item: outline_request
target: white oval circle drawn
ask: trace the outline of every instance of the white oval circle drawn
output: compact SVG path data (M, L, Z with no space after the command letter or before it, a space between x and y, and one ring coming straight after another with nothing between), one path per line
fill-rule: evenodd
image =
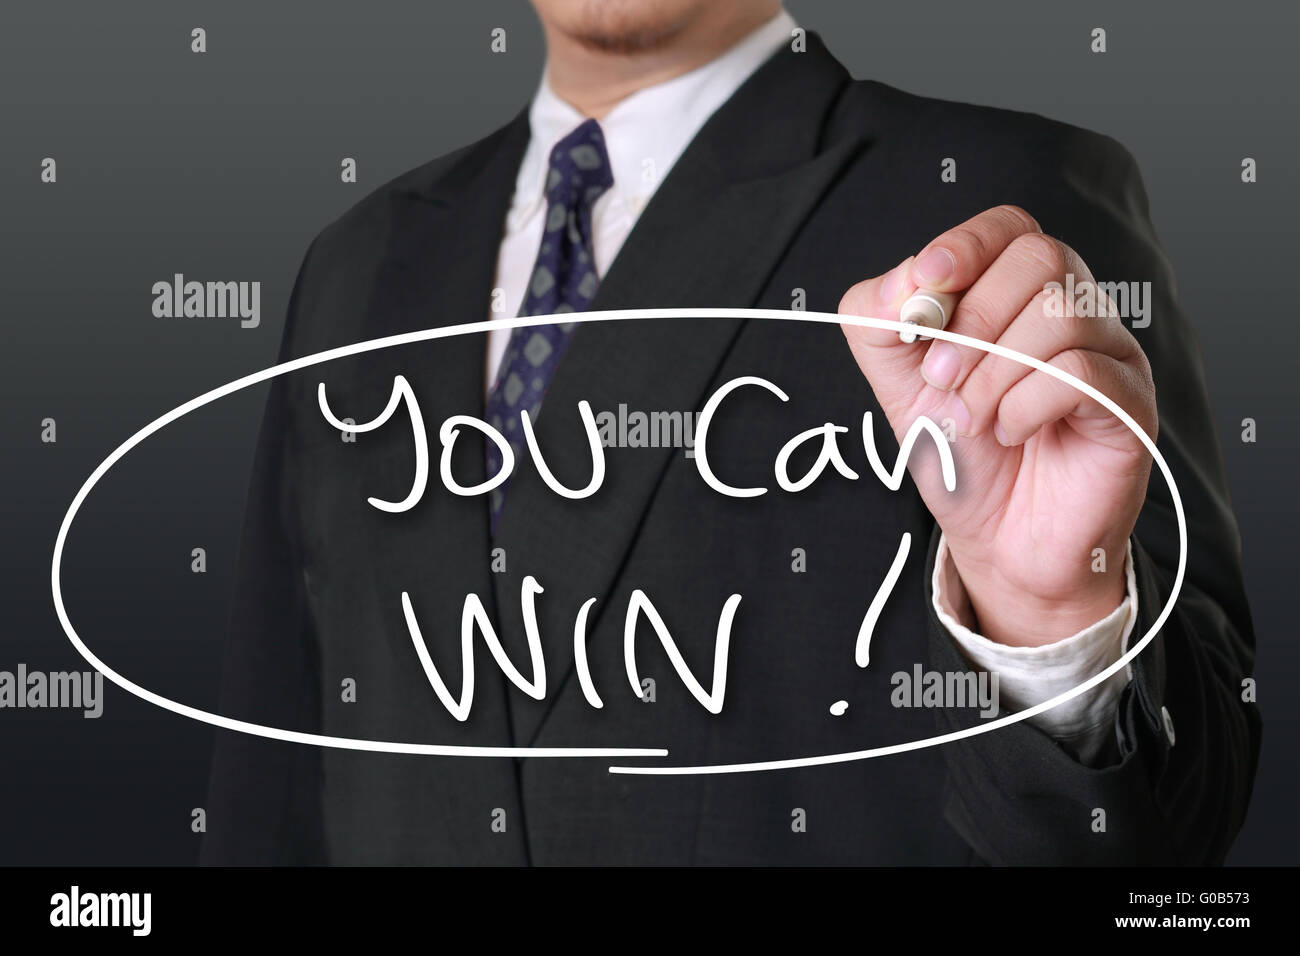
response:
M665 757L669 751L655 748L581 748L483 747L368 740L300 732L238 720L186 705L148 690L117 673L88 648L71 624L63 599L60 571L66 541L74 519L91 490L116 463L144 440L178 419L225 396L279 376L344 357L413 343L489 331L561 322L578 323L640 319L700 319L723 318L768 319L853 325L905 332L909 327L898 321L833 313L734 308L616 310L496 319L415 331L364 341L287 361L229 382L183 403L137 431L102 461L78 490L59 527L51 565L51 590L57 616L72 645L87 662L128 693L181 716L224 729L289 742L340 749L424 755L482 757ZM1122 421L1147 448L1169 487L1179 530L1179 562L1169 597L1149 629L1119 660L1082 683L1034 706L988 722L949 733L893 745L843 753L744 763L701 766L609 766L610 773L646 775L686 775L755 772L857 761L933 747L996 730L1055 708L1105 681L1130 663L1149 645L1172 612L1184 580L1187 552L1187 530L1183 505L1171 471L1154 442L1120 406L1092 386L1047 363L999 345L944 330L928 329L926 335L995 354L1048 374L1095 400Z

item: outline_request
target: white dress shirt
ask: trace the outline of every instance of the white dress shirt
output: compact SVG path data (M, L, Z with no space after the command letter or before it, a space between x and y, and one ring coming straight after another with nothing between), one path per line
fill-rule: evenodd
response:
M773 52L790 41L796 23L784 10L714 60L686 74L640 90L621 101L600 121L614 182L592 207L593 251L597 273L603 277L651 196L705 122ZM1036 647L1014 647L996 643L966 628L953 608L966 605L965 593L941 536L932 587L934 608L967 659L977 668L998 673L1001 706L1012 711L1032 706L1082 682L1123 655L1136 618L1136 593L1130 548L1125 563L1127 595L1113 613L1085 630L1052 644ZM587 118L555 93L544 75L529 111L531 138L521 164L499 251L493 300L496 317L518 315L542 239L545 208L544 186L552 147ZM1029 720L1086 764L1093 761L1114 734L1114 717L1118 698L1131 674L1122 672L1075 699ZM493 382L508 344L510 329L489 332L485 383Z

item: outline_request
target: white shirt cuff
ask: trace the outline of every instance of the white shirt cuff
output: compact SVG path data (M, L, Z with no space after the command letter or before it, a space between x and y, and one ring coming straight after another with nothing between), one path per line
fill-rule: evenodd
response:
M969 661L979 669L998 674L998 688L1001 707L1012 712L1038 704L1082 683L1119 659L1125 652L1137 618L1137 595L1131 541L1127 545L1125 561L1126 596L1117 608L1103 619L1062 640L1039 646L1014 646L997 643L971 630L959 621L954 607L970 606L968 598L941 533L932 580L932 602L937 615ZM1131 666L1065 703L1026 720L1055 739L1083 764L1094 762L1114 735L1114 721L1119 697L1132 676Z

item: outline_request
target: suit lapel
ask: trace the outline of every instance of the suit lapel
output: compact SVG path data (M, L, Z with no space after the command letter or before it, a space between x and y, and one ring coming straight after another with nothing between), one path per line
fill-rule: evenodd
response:
M385 601L380 639L391 643L390 659L409 662L410 681L402 680L419 713L411 717L412 738L437 734L433 742L503 745L511 742L503 675L481 655L478 660L476 691L469 721L458 725L437 701L412 650L398 595L408 590L428 651L454 696L460 694L460 614L467 594L477 594L490 609L493 601L485 498L456 496L445 490L438 477L439 424L450 415L482 416L485 337L482 333L416 343L365 355L355 385L366 396L365 407L382 409L397 373L406 376L418 400L430 444L431 476L422 500L413 509L397 515L371 514L367 570ZM370 338L485 319L489 315L496 254L519 163L528 139L527 113L421 181L416 173L390 195L387 250L376 268L366 315L365 336ZM404 411L391 424L368 437L362 477L364 492L388 499L401 498L409 488L415 459ZM482 443L476 430L462 429L455 449L453 472L464 485L481 483L485 469ZM458 787L473 779L501 788L501 775L514 775L514 761L466 761Z
M812 35L806 54L780 50L710 119L662 183L603 280L592 305L593 310L663 307L750 307L756 302L769 276L812 208L864 143L859 137L820 153L817 147L823 118L850 77ZM682 448L641 448L631 455L608 449L605 484L593 497L578 501L563 499L546 488L526 454L517 465L494 544L506 548L508 573L495 575L501 623L507 635L524 634L518 593L522 577L532 573L546 590L537 600L539 626L549 667L548 698L538 703L513 694L511 714L517 741L532 743L572 671L573 618L585 599L598 597L587 625L592 634L666 465ZM625 403L630 410L698 412L744 319L711 319L690 321L618 321L580 325L548 391L537 425L538 444L556 478L573 488L585 485L590 475L590 454L578 415L577 404L585 398L597 414ZM754 118L779 117L779 130Z
M482 320L488 318L498 247L519 164L529 137L526 110L497 132L463 151L440 176L436 170L425 183L415 179L405 188L394 190L387 252L377 270L367 314L367 338ZM482 416L486 335L479 333L410 344L376 353L366 365L366 386L387 398L394 374L404 374L414 387L430 438L431 477L426 498L449 496L437 479L438 429L442 419L455 414ZM447 528L429 540L427 547L451 546L470 569L457 576L490 604L492 590L487 566L488 542L485 498L454 498L455 503L472 505L456 510L464 523L451 534ZM474 430L461 430L452 469L463 484L475 484L483 480L484 466L481 438ZM467 591L444 596L460 606ZM453 658L434 657L435 662L459 660L458 648Z
M368 326L380 335L480 320L488 316L498 248L519 165L529 138L527 111L493 134L462 151L423 176L413 174L409 182L393 189L388 250L375 280ZM474 342L475 336L460 336L436 343L440 354L451 342ZM482 349L482 337L478 337L475 347Z

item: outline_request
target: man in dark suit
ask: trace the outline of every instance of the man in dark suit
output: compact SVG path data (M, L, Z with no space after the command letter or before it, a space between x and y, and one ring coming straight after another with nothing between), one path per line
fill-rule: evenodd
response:
M1180 545L1169 490L1139 439L1103 407L1040 371L943 341L904 343L893 331L741 318L597 322L463 335L355 356L274 380L258 447L226 670L223 714L269 726L343 738L488 747L667 747L666 759L432 756L307 746L224 732L218 739L204 861L215 863L1219 863L1247 807L1261 735L1254 706L1241 698L1254 653L1237 540L1192 331L1177 305L1134 161L1114 140L1030 115L921 98L849 74L770 0L585 3L537 0L548 43L547 75L529 110L486 139L389 182L317 236L300 269L284 331L283 360L396 333L522 314L661 307L792 307L894 319L916 289L961 295L948 328L1052 363L1108 395L1160 442L1188 516L1187 574L1169 619L1132 665L1069 704L986 734L879 759L743 774L610 775L609 763L706 766L850 752L933 736L980 721L959 707L924 707L898 693L898 674L1002 673L1004 714L1044 701L1108 665L1149 630L1169 598ZM723 383L758 375L790 397L752 386L731 392L710 425L708 462L727 485L770 489L756 498L719 496L680 447L611 448L602 486L581 501L554 494L522 442L525 414L554 478L573 489L588 483L593 457L577 409L696 412ZM959 488L944 489L935 452L917 454L900 491L873 480L861 442L839 445L856 481L832 467L799 493L775 487L772 464L791 437L831 421L853 432L868 410L888 463L886 421L898 441L923 414L950 431ZM454 415L484 419L504 437L500 447L461 427L448 463L461 486L490 481L511 447L516 468L491 494L459 495L433 479L414 505L395 514L366 504L405 498L418 462L405 412L345 442L318 408L318 383L334 415L366 423L388 404L397 375L408 381L428 430ZM472 706L458 720L428 674L458 671L466 595L476 595L508 658L527 675L526 608L533 601L548 683L538 695L507 679L480 647ZM655 692L631 693L623 654L624 614L636 590L652 600L691 671L708 687L721 608L737 593L724 707L714 714L683 684L643 616L635 659ZM1093 281L1150 282L1149 323L1049 309L1052 291ZM906 534L916 543L875 628L868 668L852 665L857 631ZM585 667L575 666L574 621L589 600ZM794 476L813 466L810 446L789 461Z

